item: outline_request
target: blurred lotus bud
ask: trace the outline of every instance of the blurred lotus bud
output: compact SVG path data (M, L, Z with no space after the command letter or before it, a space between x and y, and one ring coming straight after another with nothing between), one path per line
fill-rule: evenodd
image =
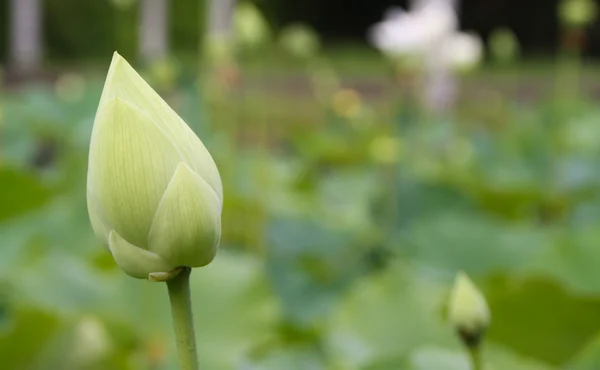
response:
M107 355L111 348L110 340L104 323L94 316L88 316L82 318L78 323L75 329L73 341L73 347L71 353L71 360L76 368L85 368L98 362Z
M339 77L334 69L326 63L318 62L316 63L311 63L309 67L309 72L311 83L313 87L315 95L320 102L328 103L335 92L340 90L341 83Z
M176 59L165 57L154 61L149 64L146 70L146 76L148 81L160 91L168 91L173 90L176 86L180 70Z
M55 92L58 97L63 100L69 102L75 102L81 100L84 95L86 86L86 81L84 77L80 74L74 73L66 73L58 78L55 84Z
M208 35L206 42L206 48L205 52L206 56L213 66L218 66L222 64L227 64L232 63L233 59L234 49L234 45L229 38L221 35Z
M369 148L369 152L372 160L376 163L381 164L393 164L399 162L401 158L403 148L399 139L395 137L389 136L381 136L373 139L370 144Z
M294 57L302 59L307 59L316 56L321 47L319 35L311 28L307 25L295 23L287 26L281 30L279 37L279 44L285 51Z
M497 61L501 63L509 63L515 61L520 56L520 46L517 36L508 28L499 28L492 32L489 41L489 47L492 57Z
M145 349L146 358L151 368L159 368L164 366L168 354L167 349L167 345L164 340L164 338L156 337L157 338L152 338L146 342Z
M362 105L362 100L359 94L356 90L350 89L342 89L335 93L332 100L332 106L334 111L338 116L350 119L356 118L360 112Z
M259 9L251 2L246 1L238 4L236 7L234 15L235 35L236 44L243 49L255 49L265 44L270 39L270 29L267 21Z
M484 47L480 37L478 35L471 33L455 33L447 38L442 45L440 50L442 59L444 60L444 64L457 71L469 71L477 67L481 60L482 60Z
M488 306L485 298L465 273L460 272L456 277L450 296L448 317L450 322L457 331L466 345L470 347L473 347L478 345L491 320Z
M562 23L568 27L577 28L582 28L587 26L595 20L597 16L597 4L592 0L562 0L559 6L559 17Z
M110 0L111 3L115 6L122 9L126 9L129 8L134 5L137 0Z
M187 125L120 55L115 52L107 77L97 111L91 138L87 180L87 200L90 219L95 233L109 249L116 262L125 273L136 278L168 279L180 267L199 267L210 263L215 256L221 234L221 215L223 195L220 175L211 156L201 141Z

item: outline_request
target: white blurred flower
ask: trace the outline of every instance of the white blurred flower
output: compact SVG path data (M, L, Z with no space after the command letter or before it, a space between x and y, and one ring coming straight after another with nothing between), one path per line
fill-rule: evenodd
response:
M375 25L370 31L370 39L374 46L383 52L395 56L409 56L426 53L435 45L456 29L458 21L455 13L450 4L442 1L432 1L424 4L409 12L405 11L400 8L393 8L387 11L383 21Z
M461 70L466 70L474 68L482 58L484 48L482 40L478 35L471 33L458 32L453 34L447 38L441 47L441 53L445 65L449 66L454 69Z
M483 47L481 39L476 34L458 32L458 18L450 1L425 1L419 6L408 12L398 8L393 8L387 11L383 21L372 27L369 34L369 39L374 46L386 55L396 58L416 58L421 61L437 59L447 67L461 69L469 68L476 65L482 57Z

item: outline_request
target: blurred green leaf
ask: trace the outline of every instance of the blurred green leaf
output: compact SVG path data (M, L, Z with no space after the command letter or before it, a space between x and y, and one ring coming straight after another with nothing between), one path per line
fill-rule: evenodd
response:
M600 264L600 248L598 248L598 241L600 237L600 232L595 224L583 226L576 226L565 230L556 236L554 245L542 255L535 265L535 271L546 275L558 281L573 293L585 295L595 295L600 292L600 288L597 283L600 278L600 272L598 268Z
M583 346L591 339L600 328L600 299L573 294L553 280L542 277L530 276L522 278L509 277L504 274L491 279L485 291L492 314L492 322L487 337L525 355L542 360L557 366L565 363Z
M30 369L36 362L37 358L60 332L64 325L58 317L50 313L34 308L20 307L12 312L10 325L4 326L0 329L0 358L2 362L2 367L6 369L17 370L23 370Z
M209 369L225 370L234 368L251 350L253 346L271 336L279 317L276 302L269 289L260 261L252 257L220 251L215 261L206 267L194 270L192 274L192 293L199 352L203 354L200 359L201 367Z
M600 335L595 335L568 363L568 364L565 368L569 370L594 370L600 368Z
M331 344L336 350L337 356L362 366L384 359L403 358L419 347L428 344L458 345L458 340L449 326L442 322L442 307L448 287L427 274L421 274L416 270L400 264L394 264L384 271L373 275L356 283L342 303L333 321Z
M283 348L276 351L273 351L263 358L258 361L250 361L244 364L242 369L247 370L277 370L281 369L298 370L306 370L327 369L326 364L324 364L323 358L319 351L314 348L307 346L296 346L294 347Z
M532 225L522 225L509 223L474 213L461 213L441 212L437 215L414 222L413 228L407 229L402 238L403 243L397 248L407 248L406 253L416 261L448 274L453 274L457 271L462 270L472 275L482 275L497 271L520 271L532 266L535 261L552 246L552 240L553 234Z
M331 312L340 295L359 274L363 268L361 250L355 245L350 232L329 227L316 220L304 219L281 218L272 220L268 230L269 249L266 268L272 285L283 306L286 318L301 325L313 324L326 318Z
M0 222L15 217L19 216L27 212L38 209L43 206L51 199L52 191L47 187L38 179L31 174L12 168L0 167L0 183L2 186L0 193Z

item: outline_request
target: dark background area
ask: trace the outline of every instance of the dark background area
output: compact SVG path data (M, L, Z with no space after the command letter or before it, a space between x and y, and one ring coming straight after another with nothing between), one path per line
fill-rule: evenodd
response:
M509 27L515 32L521 42L526 55L547 54L554 52L557 46L559 25L557 15L558 0L462 0L460 10L461 28L475 31L485 38L497 27ZM330 42L364 42L365 32L370 26L381 19L383 13L388 7L395 6L407 7L408 1L378 0L307 0L299 2L291 1L265 0L258 3L269 11L271 19L282 24L294 21L306 22L312 25ZM588 30L589 42L585 51L591 55L600 55L600 24Z
M135 50L137 6L118 10L109 0L45 0L44 22L47 54L51 59L95 58L117 48L127 54L127 50ZM268 17L271 24L277 28L292 22L304 22L314 26L329 45L364 43L366 30L382 17L383 12L390 6L406 7L408 1L376 0L312 0L296 1L274 0L255 0ZM517 35L522 45L525 56L553 54L558 42L559 21L556 16L558 0L463 0L461 8L461 28L475 31L485 38L497 27L510 27ZM171 41L176 52L195 50L198 44L198 31L200 14L189 10L191 5L198 6L198 0L171 0ZM8 0L0 0L0 53L6 55L8 27ZM600 56L600 24L588 29L588 42L584 51L587 56Z

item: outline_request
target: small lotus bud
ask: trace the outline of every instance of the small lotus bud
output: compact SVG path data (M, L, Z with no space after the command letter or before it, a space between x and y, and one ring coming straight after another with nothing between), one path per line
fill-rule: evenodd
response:
M450 296L449 309L448 315L450 323L454 326L464 343L470 347L474 347L478 345L484 332L487 328L490 322L490 313L485 298L465 273L461 272L456 277Z
M257 6L250 2L244 1L236 5L234 16L235 40L237 46L243 49L254 49L260 47L270 40L271 32L267 21Z
M595 20L597 15L597 4L592 0L562 0L562 1L559 7L559 16L564 25L571 27L576 28L586 27Z
M110 339L104 323L94 316L81 318L77 326L74 335L74 342L71 351L71 360L77 368L83 368L102 359L109 351L111 347Z
M492 57L497 61L501 63L507 63L515 61L519 57L520 51L520 45L517 36L508 28L499 28L492 33L489 40L489 46Z
M300 24L292 24L285 27L281 32L279 36L279 43L283 49L292 56L301 59L308 59L317 55L321 47L321 44L319 36L313 29L306 25Z
M87 199L89 215L94 232L110 251L120 268L129 275L138 278L168 279L181 267L199 267L210 263L214 257L221 237L221 214L223 199L221 179L213 159L201 141L187 125L120 55L115 52L106 80L95 119L91 138L87 180Z

